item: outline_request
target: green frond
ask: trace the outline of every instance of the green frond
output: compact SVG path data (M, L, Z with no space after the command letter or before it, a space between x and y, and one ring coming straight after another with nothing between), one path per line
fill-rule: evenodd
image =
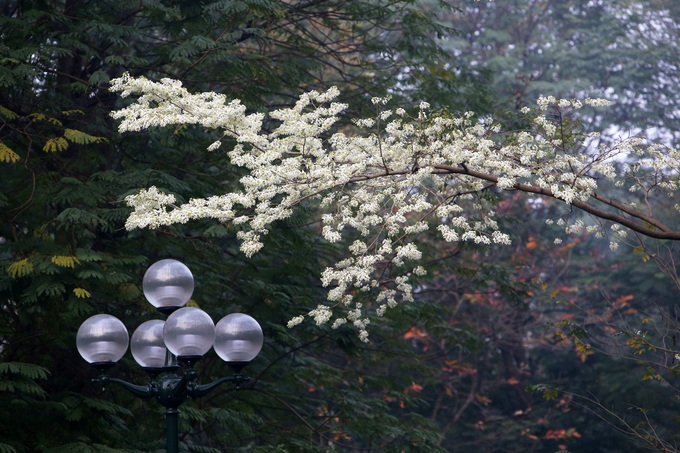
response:
M122 66L127 63L126 62L124 58L120 56L116 55L110 55L105 58L105 63L108 64L120 65Z
M73 143L80 144L102 143L107 141L106 137L95 136L88 134L84 132L68 128L64 130L64 138Z
M61 267L75 268L75 264L80 264L80 262L76 256L51 256L51 262Z
M28 114L28 118L32 120L34 122L39 122L44 121L56 126L62 126L62 122L59 120L53 117L48 116L42 113L33 113L29 115Z
M76 250L76 255L79 260L83 262L94 262L103 260L104 257L100 254L90 249L80 248Z
M77 277L83 279L102 279L104 276L99 270L95 269L84 269L86 270L82 270L77 273Z
M43 296L57 296L63 294L66 290L64 284L60 282L55 282L51 281L49 282L45 282L41 283L37 286L36 290L38 297Z
M0 376L5 375L17 375L29 379L46 379L50 373L46 368L35 364L20 362L0 362Z
M47 394L39 385L29 381L26 381L0 380L0 393L6 392L7 393L14 393L33 397L42 398Z
M141 294L141 293L137 285L133 283L129 283L125 284L118 285L117 297L119 300L126 301L134 300L138 298Z
M46 152L60 152L68 149L68 142L62 137L58 137L54 138L48 139L42 149Z
M0 86L9 88L16 84L16 79L11 71L7 68L1 65L0 66Z
M206 229L203 233L204 236L214 238L223 237L228 235L229 233L228 229L224 225L220 224L215 224L217 225L212 225Z
M9 120L13 120L18 118L19 116L14 112L1 105L0 106L0 114Z
M10 148L6 145L0 141L0 162L9 162L14 163L20 160L20 156Z
M188 406L183 406L181 413L183 418L190 421L190 423L195 423L193 422L202 423L206 422L208 414L203 410L198 409L194 407Z
M110 272L105 275L105 282L116 285L129 282L134 280L130 275L125 273L119 272Z
M13 447L7 444L3 443L0 442L0 453L17 453L17 450Z
M110 77L109 76L106 72L99 70L91 74L91 75L88 80L91 84L97 85L101 85L106 84L110 81Z
M23 277L30 275L33 271L33 265L27 257L23 259L13 263L9 265L7 271L12 278L16 278Z
M107 400L95 398L79 398L76 406L84 405L85 406L96 410L103 413L112 414L123 415L127 416L131 415L131 411L123 406Z
M100 211L100 217L108 222L114 223L115 224L122 225L130 213L130 208L126 207L121 208L107 209Z
M140 265L146 262L148 258L142 255L137 255L135 256L124 256L113 258L111 258L110 263L113 266L129 266Z
M79 287L74 289L73 291L77 298L89 298L91 297L91 293L88 291L82 288Z
M103 220L94 214L85 210L77 208L67 208L60 213L57 217L57 221L59 224L59 229L76 225L81 228L85 225L93 227L100 226L105 223Z

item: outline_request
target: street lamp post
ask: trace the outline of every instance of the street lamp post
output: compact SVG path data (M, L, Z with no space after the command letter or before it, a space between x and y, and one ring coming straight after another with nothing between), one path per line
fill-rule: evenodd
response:
M263 334L260 326L254 318L242 313L236 313L225 316L215 325L209 315L198 308L184 307L193 294L194 280L190 270L181 262L169 258L155 263L144 274L143 285L144 295L153 306L168 317L164 320L151 320L140 325L129 338L127 329L119 319L107 314L94 315L82 323L77 334L77 348L82 357L102 373L94 381L105 386L109 383L118 384L137 396L144 398L155 398L165 409L167 453L178 453L178 422L179 406L190 397L197 398L206 395L223 383L230 382L238 387L250 379L241 373L241 369L259 354L263 344ZM211 349L235 371L234 375L221 378L207 384L198 384L194 364ZM106 373L126 352L129 344L134 360L150 375L146 385L137 385L120 379L109 377Z

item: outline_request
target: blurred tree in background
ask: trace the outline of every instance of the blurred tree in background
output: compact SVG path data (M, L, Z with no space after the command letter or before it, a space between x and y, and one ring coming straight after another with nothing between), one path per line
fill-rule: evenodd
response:
M505 0L490 2L469 2L464 8L464 14L453 14L441 19L443 23L460 31L458 37L443 42L460 64L493 72L493 85L499 94L499 99L520 107L542 95L552 95L559 98L582 97L604 97L615 101L615 107L603 118L596 119L603 126L615 126L614 134L642 133L657 140L677 143L680 126L677 90L680 23L680 5L672 0L616 0L610 1Z
M557 402L551 415L575 427L580 436L561 440L574 451L632 451L641 443L645 450L677 451L678 423L673 411L677 398L677 336L678 246L666 241L647 241L636 235L627 241L630 248L612 254L605 242L591 237L565 238L559 246L549 243L555 232L541 221L556 207L534 200L517 200L526 212L519 217L530 221L516 244L526 248L508 260L494 251L494 261L521 264L545 291L529 303L531 315L521 328L519 337L530 352L528 361L534 364L529 381L548 384L529 387ZM442 16L441 23L459 30L458 36L441 42L461 64L492 73L491 80L498 94L498 111L516 111L540 95L562 97L603 96L614 101L613 110L579 117L589 127L607 128L611 136L643 135L676 147L678 138L677 49L680 14L677 2L624 0L608 2L591 1L505 0L465 4L463 14ZM633 444L611 437L613 427L635 440ZM673 201L655 198L652 202L672 213ZM536 451L552 451L546 446L539 446ZM620 193L615 196L624 201L628 194ZM575 349L567 353L566 344ZM576 410L582 404L587 410Z

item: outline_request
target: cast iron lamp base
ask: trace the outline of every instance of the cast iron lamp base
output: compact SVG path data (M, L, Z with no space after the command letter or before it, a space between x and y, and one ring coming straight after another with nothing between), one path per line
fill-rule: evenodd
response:
M166 422L166 453L178 453L179 441L178 427L179 423L179 406L189 398L198 398L206 395L223 383L230 382L238 389L251 379L237 371L234 375L221 378L207 384L197 384L198 374L192 365L190 361L180 360L189 366L183 370L178 366L144 368L149 373L150 379L146 385L138 385L116 378L110 377L105 373L113 364L109 362L91 364L102 373L98 378L92 380L96 383L101 384L103 389L110 383L114 383L124 388L136 396L146 399L154 398L165 408Z

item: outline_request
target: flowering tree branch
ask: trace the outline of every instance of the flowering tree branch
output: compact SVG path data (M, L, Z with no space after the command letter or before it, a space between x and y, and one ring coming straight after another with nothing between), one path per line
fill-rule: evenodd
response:
M509 244L511 238L499 228L493 203L484 194L489 191L517 190L558 200L614 224L615 234L624 235L621 225L641 234L660 239L680 239L680 231L672 229L654 215L651 202L655 192L671 196L678 190L679 151L646 143L635 137L597 146L598 134L584 134L567 114L584 106L580 101L539 98L537 108L523 110L533 125L527 130L506 132L490 118L477 118L470 112L458 116L431 112L427 103L421 103L412 117L403 109L387 109L387 99L373 99L377 109L376 117L354 119L350 125L339 121L347 106L336 101L338 90L305 93L293 107L269 112L269 117L279 123L272 132L263 131L264 114L248 114L244 105L216 93L189 93L178 81L166 79L156 82L124 76L112 81L112 91L138 96L133 104L111 114L121 120L120 131L133 131L178 124L194 124L219 131L235 145L227 154L232 163L249 171L240 181L242 189L224 195L192 200L174 207L175 197L151 187L126 198L134 210L127 221L126 228L152 228L206 217L238 225L242 251L250 257L263 246L261 240L274 222L292 216L295 207L304 201L317 203L324 238L332 243L350 238L347 257L321 273L322 284L329 288L328 301L307 313L319 324L332 321L333 328L348 322L356 327L362 340L368 339L366 310L356 296L357 292L375 293L376 312L381 315L399 302L414 299L409 277L425 273L414 237L434 227L446 241ZM620 201L599 194L601 180L627 188L631 196L639 195L645 210L634 201ZM605 235L604 225L557 219L568 234L584 230ZM595 107L608 105L608 101L588 99L584 102ZM207 148L212 151L222 147L221 139ZM290 327L305 319L301 316L290 321Z
M572 200L572 205L596 217L614 222L631 229L631 230L652 238L661 239L680 240L680 230L675 230L666 225L659 220L630 206L594 192L591 195L593 199L623 213L617 214L578 200ZM493 175L475 171L463 166L435 165L433 173L438 175L455 174L468 175L497 185L499 178ZM523 192L535 194L560 200L550 189L515 182L509 190L515 189ZM386 172L381 174L365 175L353 178L351 182L357 182L389 176L409 174L411 170L406 170L399 172ZM628 218L621 214L628 214Z
M599 208L577 199L573 200L570 204L596 217L617 223L643 235L657 239L680 240L680 230L675 230L663 223L658 219L646 214L630 205L628 205L594 192L591 195L592 199L600 202L622 213L620 214ZM498 177L462 167L454 167L443 165L436 165L437 174L465 174L497 185ZM521 183L514 183L512 189L556 199L561 199L549 189Z

